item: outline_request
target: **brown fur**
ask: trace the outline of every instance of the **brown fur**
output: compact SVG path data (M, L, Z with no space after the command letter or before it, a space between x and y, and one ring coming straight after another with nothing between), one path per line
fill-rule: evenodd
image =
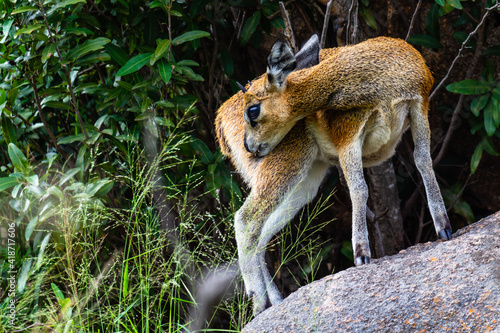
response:
M353 210L353 245L356 264L369 263L370 255L366 225L366 203L368 191L363 174L363 168L378 164L392 156L404 130L411 124L415 145L415 161L423 177L430 208L438 235L442 238L451 238L450 225L433 171L430 156L430 133L427 118L428 98L433 82L433 78L422 57L415 49L402 40L380 37L356 45L320 51L320 64L289 73L284 83L276 84L265 74L253 81L246 92L238 92L219 108L216 119L216 132L223 154L229 157L251 189L249 196L235 216L235 227L241 271L248 295L253 297L254 313L259 313L269 304L280 303L281 297L266 267L263 253L271 237L282 228L299 209L313 198L329 166L341 165L350 191ZM260 113L253 123L248 122L247 109L260 104ZM279 62L273 75L281 76ZM260 149L264 143L267 149Z
M320 65L293 72L286 78L286 89L277 90L268 82L266 74L254 82L244 96L245 109L259 102L261 106L261 115L258 120L259 126L255 129L247 125L245 129L248 137L253 137L258 143L267 142L273 148L299 119L306 117L317 112L345 111L346 113L361 109L372 113L376 107L383 113L391 112L380 108L390 109L395 100L412 100L419 96L424 99L429 95L433 82L433 78L421 55L412 47L402 40L384 37L378 37L359 44L334 49L322 50ZM360 127L359 116L337 114L335 121L342 121L342 127L351 133ZM337 136L333 140L342 145L347 138L343 135ZM326 129L333 124L318 124L320 128ZM318 122L326 120L326 116L316 118Z

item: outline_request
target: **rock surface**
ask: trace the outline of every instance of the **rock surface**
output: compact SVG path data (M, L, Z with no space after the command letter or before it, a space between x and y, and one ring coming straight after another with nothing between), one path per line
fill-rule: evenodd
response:
M456 232L450 241L439 241L414 246L395 255L382 258L362 267L354 267L314 282L301 288L287 298L278 306L273 306L258 316L244 328L243 332L420 332L500 332L500 212Z

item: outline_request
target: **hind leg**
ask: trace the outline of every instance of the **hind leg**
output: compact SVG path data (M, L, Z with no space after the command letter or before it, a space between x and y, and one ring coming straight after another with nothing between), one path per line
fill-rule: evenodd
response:
M430 151L430 132L429 125L426 113L428 102L423 103L415 101L410 105L411 123L411 130L415 147L414 150L414 158L416 166L422 177L426 193L429 208L434 224L437 235L442 239L446 240L451 239L451 228L447 213L433 169Z
M354 260L356 265L366 264L370 262L371 256L368 237L368 233L366 221L368 192L368 188L363 174L362 153L362 143L360 138L359 138L339 149L339 153L340 163L346 179L352 204L352 242L354 254Z

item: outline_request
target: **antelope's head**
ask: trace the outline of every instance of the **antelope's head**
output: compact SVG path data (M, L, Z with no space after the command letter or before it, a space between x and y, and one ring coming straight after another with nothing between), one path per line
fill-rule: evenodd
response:
M274 44L268 57L267 73L254 81L247 90L241 86L244 93L244 110L245 128L244 143L246 150L256 156L263 157L270 153L291 129L299 119L294 117L288 101L290 97L286 95L287 85L287 78L290 73L319 64L319 55L320 47L317 35L313 35L295 56L286 42L279 41Z

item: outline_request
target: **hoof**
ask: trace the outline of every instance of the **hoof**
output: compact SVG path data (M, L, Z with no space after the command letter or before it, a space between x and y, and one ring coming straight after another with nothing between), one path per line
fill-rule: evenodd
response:
M439 238L442 240L450 240L452 238L451 231L452 230L446 229L442 229L438 234Z
M361 256L356 258L355 259L355 265L358 266L365 264L369 264L370 262L370 258L366 256Z

